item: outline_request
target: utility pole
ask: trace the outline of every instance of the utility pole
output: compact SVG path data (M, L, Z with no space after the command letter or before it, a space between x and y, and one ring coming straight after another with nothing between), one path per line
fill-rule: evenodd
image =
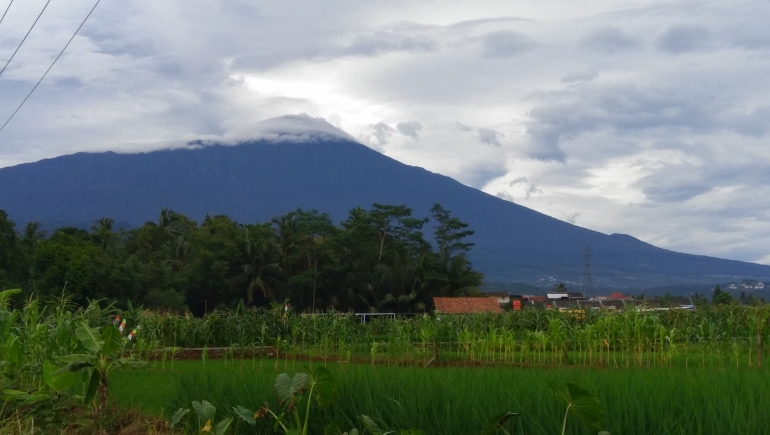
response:
M591 259L590 246L586 246L584 250L584 270L583 283L582 288L584 296L588 296L589 291L590 293L590 297L595 298L593 285L592 281L591 268Z

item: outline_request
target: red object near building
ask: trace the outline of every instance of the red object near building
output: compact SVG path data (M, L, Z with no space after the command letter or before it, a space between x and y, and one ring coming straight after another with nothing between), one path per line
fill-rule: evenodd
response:
M519 300L513 300L512 303L512 309L515 311L521 310L521 301Z

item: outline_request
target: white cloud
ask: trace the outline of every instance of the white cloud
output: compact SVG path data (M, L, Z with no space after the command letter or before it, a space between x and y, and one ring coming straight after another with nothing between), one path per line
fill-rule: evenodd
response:
M130 2L103 2L31 99L0 135L0 167L78 151L141 151L201 140L231 142L250 137L276 138L280 130L291 130L290 140L300 140L310 128L339 136L338 129L389 156L443 174L556 217L601 231L628 233L666 248L768 263L770 159L766 145L770 122L770 31L764 22L770 6L758 0L728 2L620 2L611 0L573 1L471 2L427 0L354 3L337 0L196 2L138 0ZM52 3L0 81L0 123L12 112L92 6L91 0ZM15 2L0 29L0 58L6 60L46 0Z

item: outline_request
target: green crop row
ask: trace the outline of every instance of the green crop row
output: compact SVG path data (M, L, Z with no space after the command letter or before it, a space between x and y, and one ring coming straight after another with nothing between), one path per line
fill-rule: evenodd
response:
M482 424L492 416L507 411L519 413L520 417L510 420L507 428L511 433L542 434L558 434L564 409L547 385L549 381L559 384L570 382L578 384L596 394L606 414L605 429L614 434L649 434L752 435L766 432L765 410L770 404L770 398L760 386L770 382L770 373L764 370L731 369L689 370L664 368L611 371L596 369L548 369L452 368L430 369L341 364L327 366L339 381L337 397L330 409L314 411L309 433L323 433L323 428L334 420L345 421L344 427L360 426L359 415L368 415L386 429L417 428L427 434L444 435L478 434ZM279 409L273 389L273 380L277 373L270 364L247 365L242 370L234 370L228 361L212 361L204 367L200 362L178 362L174 372L151 371L143 373L121 372L116 381L116 395L126 402L141 403L145 400L163 406L168 417L180 407L188 407L191 400L207 400L223 412L221 417L236 415L227 411L238 405L257 410L266 404L271 409ZM238 433L279 433L269 420L259 421L256 429L243 424L236 418L231 431ZM576 420L569 423L567 433L574 434L592 433ZM290 374L303 369L297 366Z

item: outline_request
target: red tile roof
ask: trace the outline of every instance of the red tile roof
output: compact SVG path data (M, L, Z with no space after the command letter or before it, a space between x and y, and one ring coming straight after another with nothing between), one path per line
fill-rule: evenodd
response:
M489 312L500 313L502 310L498 303L497 297L433 297L436 310L445 313L466 313Z

